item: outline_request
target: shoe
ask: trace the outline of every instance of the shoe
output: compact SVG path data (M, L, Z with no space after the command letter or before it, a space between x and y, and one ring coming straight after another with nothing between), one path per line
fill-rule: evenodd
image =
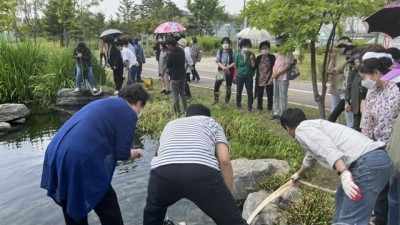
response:
M118 95L119 93L118 89L117 91L116 89L114 92L114 95Z
M200 78L196 80L198 81L196 82L200 82Z
M140 79L141 80L136 81L139 83L144 83L144 81Z
M79 88L75 88L73 92L79 92L81 90Z
M279 117L276 115L272 115L272 117L268 120L275 120Z
M164 92L166 96L167 95L168 95L172 92L170 91L166 91Z
M272 118L273 114L272 110L268 110L268 114L270 118L271 116Z
M217 105L218 103L218 101L215 101L211 104L213 105Z
M247 111L248 114L252 113L253 109L252 108L248 108Z
M165 89L160 92L161 93L166 93L166 90Z
M259 109L257 113L259 114L257 115L261 115L263 112L264 111Z
M240 112L241 111L241 107L239 106L237 106L236 109L237 112Z
M92 88L93 93L94 92L97 92L97 88Z

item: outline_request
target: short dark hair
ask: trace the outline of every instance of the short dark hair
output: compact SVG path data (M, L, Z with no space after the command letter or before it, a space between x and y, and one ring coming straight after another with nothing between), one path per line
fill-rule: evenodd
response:
M209 108L202 104L191 104L187 109L186 113L186 117L195 116L204 116L211 117L211 113Z
M220 43L222 44L226 41L229 43L227 44L232 44L232 43L229 37L224 37L222 38Z
M343 40L347 40L347 41L352 43L352 41L349 37L345 36L342 37L338 39L338 41Z
M128 35L129 37L129 33L128 32L124 32L123 35Z
M127 100L129 104L137 104L139 100L140 101L142 102L142 107L144 107L149 99L149 95L147 91L139 84L129 84L131 85L126 85L123 87L122 88L119 93L118 96L123 98Z
M352 50L358 47L354 45L349 45L345 47L344 52L345 53L348 51Z
M390 49L389 47L386 51L387 53L391 55L394 60L396 61L400 60L400 50L398 48L392 47Z
M118 40L115 42L115 46L124 46L124 41L120 40Z
M363 60L361 64L357 67L357 70L362 73L371 74L372 74L374 70L377 70L383 74L385 74L389 72L390 71L393 64L392 59L388 57L383 57L379 58L371 58Z
M278 36L276 39L276 41L279 40L286 41L287 39L288 38L284 35L280 35L282 36Z
M102 38L103 42L109 44L115 43L114 42L114 37L111 35L107 35L103 37Z
M307 119L304 113L301 109L297 108L287 108L282 114L280 120L282 126L286 131L286 127L292 128L296 128L301 122Z
M197 39L194 35L192 38L193 43L197 43Z
M166 40L166 44L169 45L173 45L171 46L176 47L177 43L177 40L173 37L168 37Z
M249 45L251 49L252 45L250 39L245 38L241 40L239 44L239 48L241 48L246 45Z
M167 46L165 41L161 41L160 44L163 48L163 49L167 49Z
M268 41L264 41L259 44L259 49L260 51L263 46L267 46L269 50L270 48L270 42Z
M129 44L129 40L127 39L122 39L122 43L124 46L128 46Z

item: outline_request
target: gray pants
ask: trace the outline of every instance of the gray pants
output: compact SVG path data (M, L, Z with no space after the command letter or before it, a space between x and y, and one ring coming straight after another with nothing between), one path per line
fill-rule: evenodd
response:
M171 86L173 98L173 102L174 112L178 114L182 113L181 112L180 109L179 96L182 100L182 104L184 112L186 112L187 106L185 90L186 78L179 80L171 80Z
M288 99L288 94L289 80L274 80L273 83L273 115L280 116L281 116L282 112L286 110L287 109Z

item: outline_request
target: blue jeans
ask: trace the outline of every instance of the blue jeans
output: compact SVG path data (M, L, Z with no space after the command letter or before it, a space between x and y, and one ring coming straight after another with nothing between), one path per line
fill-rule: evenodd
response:
M390 186L388 198L389 207L388 220L388 225L396 225L400 224L400 181L397 177L392 176L390 180Z
M252 109L253 101L253 77L250 75L245 76L247 77L237 77L237 86L236 103L238 108L241 108L241 104L242 96L243 86L245 86L247 94L248 99L247 106L248 104L248 109Z
M81 89L81 85L82 81L83 73L80 65L76 64L76 88L77 88ZM93 73L93 66L88 66L88 76L89 82L91 87L94 88L96 85Z
M351 167L349 169L353 176L354 181L361 191L362 198L358 201L352 201L345 193L341 185L339 186L335 196L335 205L334 224L365 225L369 224L370 217L374 208L376 199L389 180L393 170L393 164L385 149L381 148L365 154L352 163Z
M131 66L128 73L128 84L133 84L137 81L135 81L136 73L136 66Z

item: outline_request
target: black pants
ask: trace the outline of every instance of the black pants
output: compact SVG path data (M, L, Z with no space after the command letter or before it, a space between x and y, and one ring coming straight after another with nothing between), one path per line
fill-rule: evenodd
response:
M119 91L121 89L123 81L123 68L118 68L113 70L113 75L114 81L116 88L114 89Z
M107 60L106 59L106 55L103 53L101 53L100 56L100 65L102 65L102 60L104 57L104 61L106 65Z
M195 64L193 64L192 68L191 72L192 71L193 76L192 81L196 80L194 79L200 80L199 74L198 73L196 69L195 68Z
M105 194L98 204L94 208L95 213L99 216L102 225L124 225L123 221L122 216L118 202L116 193L115 192L111 185L109 189ZM61 201L61 205L63 212L66 225L88 225L87 216L86 216L79 221L75 221L74 219L67 215L66 211L67 205L67 201Z
M257 109L259 110L263 110L263 100L264 90L266 90L267 100L267 108L268 110L272 110L273 102L273 85L268 85L264 86L256 86L256 90L257 102Z
M388 202L389 186L389 182L379 194L375 204L374 213L376 218L375 219L375 224L378 225L387 225L388 221Z
M224 183L221 172L203 165L191 164L171 164L151 170L148 185L148 194L144 210L143 225L162 225L168 207L183 198L186 198L194 203L204 212L212 218L217 225L248 225L242 217L240 212L231 193Z
M229 102L231 95L231 90L233 79L232 75L227 75L229 76L225 76L226 84L226 94L225 101L226 103ZM214 100L215 102L219 102L219 94L220 88L224 80L217 80L215 81L214 90Z
M186 97L188 98L192 98L192 97L189 84L190 82L190 73L186 73L186 78L185 89Z
M141 81L142 66L143 64L142 62L138 62L139 64L140 65L136 67L136 79L137 77L136 81Z
M338 118L345 109L345 100L343 99L341 99L338 104L332 112L328 119L328 121L332 122L336 122Z
M253 90L253 80L252 76L239 77L239 75L236 79L237 84L236 103L237 107L240 108L243 106L241 104L243 87L247 88L246 89L248 101L247 100L248 109L252 109L253 101L254 101Z
M361 130L360 126L362 114L360 113L355 114L353 111L353 129L358 131L361 132Z

